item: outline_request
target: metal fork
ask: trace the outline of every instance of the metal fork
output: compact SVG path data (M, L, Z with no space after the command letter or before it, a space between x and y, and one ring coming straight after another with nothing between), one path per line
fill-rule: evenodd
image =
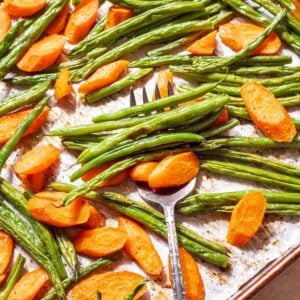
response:
M146 183L136 183L138 193L144 200L161 205L164 211L168 237L172 275L172 283L174 298L176 300L184 300L186 299L182 276L180 259L179 255L175 219L174 209L177 202L184 199L187 196L194 190L196 183L196 178L195 178L185 185L175 188L162 189L154 193ZM135 107L136 102L133 90L131 88L130 95L130 105ZM145 88L143 88L143 103L147 103L148 101L147 93ZM157 99L161 98L158 86L156 84L155 93L155 98ZM171 95L173 94L172 86L168 82L168 94ZM172 109L177 107L171 107Z

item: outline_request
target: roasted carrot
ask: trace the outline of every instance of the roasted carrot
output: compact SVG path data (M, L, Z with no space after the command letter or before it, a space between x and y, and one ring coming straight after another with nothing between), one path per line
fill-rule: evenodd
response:
M35 193L39 192L43 190L46 183L47 177L47 173L48 169L47 169L44 171L39 173L27 175L23 175L26 177L27 181L28 187L31 191Z
M136 287L143 279L141 275L126 271L121 271L119 272L108 272L100 274L95 274L88 277L82 280L74 286L72 290L71 289L72 300L97 300L97 292L100 292L102 296L101 300L108 300L125 299ZM140 299L140 298L146 291L146 287L143 287L134 298L136 300Z
M58 100L60 100L69 95L73 92L72 91L71 77L69 69L65 68L61 69L58 75L58 77L55 83L55 98Z
M99 5L99 0L84 0L79 4L77 5L74 11L71 15L68 22L65 30L65 34L68 38L68 39L71 44L75 44L82 40L89 32L95 24L97 16L97 12Z
M136 181L148 182L148 180L149 176L154 169L157 165L159 163L155 162L143 162L133 167L130 171L129 175L131 179L131 180Z
M10 264L13 255L14 247L14 242L12 238L6 233L4 231L0 230L0 279L0 286L4 281L8 273L8 268Z
M90 214L90 210L88 202L82 198L77 199L69 205L62 207L58 207L62 198L66 195L66 193L56 192L42 192L37 194L32 198L28 202L28 208L33 217L38 220L47 224L59 227L64 227L77 225L85 223L88 221Z
M55 35L48 36L37 42L33 44L20 60L17 64L18 68L23 71L30 72L35 72L44 70L53 65L60 55L63 49L64 45L66 41L65 37L61 35L53 34Z
M1 22L0 31L0 42L2 41L11 27L11 19L8 13L2 8L0 8L0 18Z
M149 237L146 231L136 222L126 217L122 216L118 218L119 228L127 233L127 240L125 246L125 251L142 267L144 271L151 275L160 275L163 269L162 262Z
M223 43L235 51L239 51L246 47L250 42L254 40L264 32L264 28L250 23L246 23L233 21L222 25L219 28L219 35ZM258 48L251 52L251 55L269 55L276 54L280 50L281 46L281 42L279 38L275 32L272 32L268 37Z
M168 97L169 93L168 92L168 84L172 84L170 85L173 86L173 74L171 71L167 70L163 71L160 71L158 75L157 81L157 85L160 93L161 98L165 98ZM154 94L154 99L156 98Z
M196 176L199 170L199 161L196 155L192 152L186 152L179 154L175 155L171 155L162 160L158 164L149 176L148 184L152 188L163 188L167 187L178 186L186 183Z
M259 129L268 137L275 141L280 142L291 142L297 133L295 126L292 120L284 106L280 103L270 91L259 83L255 82L248 82L241 87L241 95L247 110L252 120Z
M123 171L109 179L99 186L99 187L103 187L117 185L121 184L124 181L129 177L129 173L128 170L125 170ZM82 180L86 182L93 178L97 175L105 170L113 164L115 162L110 162L101 166L93 168L82 176Z
M294 4L295 8L292 12L295 17L300 20L300 1L298 0L292 0L293 4Z
M212 128L220 125L227 122L229 119L229 115L228 110L227 108L223 108L220 115L219 116L208 128Z
M14 135L16 130L18 127L30 113L33 109L27 109L25 110L10 114L0 117L0 144L2 144L6 142ZM46 122L49 110L49 109L50 108L46 107L34 122L33 122L24 135L25 136L29 135L35 132L40 129L45 122Z
M215 29L214 31L208 34L196 41L186 49L193 55L213 55L216 47L216 38L217 32Z
M45 32L49 35L58 34L62 32L65 28L67 21L69 13L70 7L69 2L68 2L57 16L52 22L46 29Z
M13 288L8 297L7 300L32 300L41 298L41 292L50 286L51 281L46 271L41 268L39 268L27 273L19 279L19 280Z
M250 192L242 198L234 208L231 216L228 233L227 234L227 241L234 246L241 247L245 246L248 242L255 234L261 225L264 217L267 204L266 200L261 192Z
M109 12L107 18L107 20L105 25L105 29L108 29L113 27L125 21L130 18L134 15L134 11L131 9L124 7L114 5L109 8Z
M122 249L126 242L127 238L127 234L122 230L116 228L110 227L100 227L102 228L97 228L89 230L85 230L76 235L74 239L73 238L73 243L77 251L77 252L93 257L101 257L109 255L114 253Z
M41 10L45 7L47 1L45 0L4 0L4 5L6 10L11 16L18 17L27 17L35 14Z
M123 60L119 60L117 61L116 61L99 68L98 70L79 86L79 92L85 94L89 93L93 91L97 90L109 85L117 80L122 74L126 69L129 63L129 61Z
M89 218L87 222L80 226L86 229L93 229L99 227L101 227L105 225L105 218L101 212L94 206L93 205L89 205L90 214Z
M22 156L14 166L16 173L21 174L29 175L30 174L36 174L44 171L48 169L51 165L59 160L60 154L58 149L52 145L48 145L46 146L36 147L22 155Z

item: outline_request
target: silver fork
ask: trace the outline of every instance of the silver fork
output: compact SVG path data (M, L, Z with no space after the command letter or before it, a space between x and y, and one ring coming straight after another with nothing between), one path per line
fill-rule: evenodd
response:
M196 178L195 178L185 185L175 188L162 189L154 193L146 183L136 183L138 194L145 200L149 202L161 205L164 211L167 229L168 241L170 256L172 275L172 283L174 298L176 300L184 300L186 299L182 276L180 259L179 255L175 219L174 209L177 202L184 199L187 196L194 190L196 182ZM131 88L130 95L130 105L135 107L136 102L133 90ZM145 88L143 88L143 103L148 103L148 98ZM161 98L158 88L156 84L155 93L155 98L157 99ZM172 86L168 82L168 94L171 95L173 94Z

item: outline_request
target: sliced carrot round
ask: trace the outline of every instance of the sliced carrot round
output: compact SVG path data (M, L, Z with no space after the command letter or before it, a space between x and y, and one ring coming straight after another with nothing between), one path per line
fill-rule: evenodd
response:
M54 35L48 36L37 42L32 45L19 61L17 65L20 70L28 72L36 72L44 70L53 65L58 58L62 52L66 39L64 36L55 34Z
M52 35L61 33L64 29L68 18L70 7L69 1L63 8L61 11L48 27L47 27L45 31L48 35Z
M94 206L89 204L90 214L89 218L87 222L80 226L86 229L93 229L99 227L101 227L105 225L105 218L101 212Z
M0 18L1 22L0 31L0 43L3 40L11 27L11 19L7 12L4 9L0 8Z
M35 14L44 8L47 2L46 0L4 0L4 2L5 8L10 15L16 17L25 17L30 16Z
M10 264L13 255L14 247L14 241L11 236L10 236L6 233L4 231L0 230L0 247L1 251L0 260L0 285L3 283L7 276L8 272L8 268Z
M105 25L105 29L108 29L114 27L119 24L125 21L130 18L134 15L134 11L131 9L114 5L109 8L109 12L107 18L107 20Z
M213 55L216 47L216 38L217 32L216 30L208 34L196 41L190 46L186 50L195 55Z
M148 182L149 176L158 164L157 162L144 162L135 166L131 169L129 174L131 179L131 180L135 181Z
M58 100L60 100L71 94L72 92L71 75L69 69L65 68L64 68L62 69L61 69L58 75L58 77L55 83L55 98Z
M76 235L73 241L75 247L77 252L93 257L101 257L109 255L114 253L122 249L126 243L127 237L127 233L119 229L111 227L103 227L89 230L85 230Z

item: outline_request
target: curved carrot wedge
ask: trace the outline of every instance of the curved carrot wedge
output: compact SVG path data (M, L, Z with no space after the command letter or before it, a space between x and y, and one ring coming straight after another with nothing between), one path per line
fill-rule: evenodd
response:
M45 0L25 0L27 1L21 0L4 0L4 5L6 10L11 16L18 17L25 17L34 15L45 7L47 1Z
M0 31L0 42L4 39L7 33L11 27L11 19L9 15L4 9L0 8L0 18L1 22Z
M33 109L27 109L25 110L10 114L0 117L0 144L2 144L8 141L15 133L18 127L25 119L30 113ZM49 109L47 106L38 117L33 122L25 133L24 136L30 135L40 129L46 121L48 115Z
M63 49L66 40L64 36L55 34L54 35L48 36L37 42L33 44L20 60L17 64L18 68L23 71L30 72L35 72L44 70L53 65L60 55Z
M165 98L169 96L168 89L168 83L170 83L172 87L173 85L173 74L171 71L167 70L163 71L160 71L158 75L157 81L157 85L160 93L161 98ZM154 94L154 99L156 98Z
M62 207L58 207L61 200L67 193L55 192L42 192L37 194L32 198L28 202L28 208L33 217L38 220L47 224L59 227L73 226L85 223L88 221L90 215L90 211L88 202L82 198L77 199L69 205Z
M187 49L191 54L196 55L213 55L216 47L216 38L217 32L216 30L208 34L196 41L190 46Z
M128 218L124 217L119 217L118 220L120 229L126 232L128 237L125 246L125 251L142 267L144 271L151 275L160 275L163 269L162 262L149 237L147 233L139 224L132 220Z
M292 120L284 106L279 102L271 92L260 84L256 82L248 82L241 87L241 94L246 108L252 120L259 129L268 137L275 141L280 142L291 142L297 133L295 126Z
M58 77L55 83L55 97L58 101L71 94L72 92L71 75L69 69L65 68L61 69L58 75Z
M93 229L99 227L101 227L105 225L105 218L101 212L94 206L93 205L89 205L90 214L89 218L86 223L85 223L80 226L86 229Z
M108 29L113 27L125 21L130 18L134 15L134 11L131 9L114 5L109 8L109 12L107 18L106 24L105 25L105 29Z
M227 122L229 119L229 115L228 110L227 108L223 108L220 115L208 128L212 128L220 125Z
M227 241L231 244L238 247L243 247L255 234L261 225L263 220L267 204L266 200L261 192L250 192L244 196L235 207L232 213L230 221L229 228L227 236Z
M29 272L20 278L20 279L13 288L8 297L7 300L29 300L40 299L41 292L47 288L51 284L50 279L46 271L41 268L38 268L33 271Z
M73 243L75 247L77 252L93 257L101 257L109 255L114 253L122 249L126 243L127 237L127 233L119 229L111 227L103 227L89 230L85 230L81 232L73 238Z
M68 2L63 8L61 11L48 27L47 27L45 31L48 35L52 35L61 33L65 28L69 14L70 6Z
M96 274L89 276L78 283L71 289L72 300L97 300L97 290L102 294L102 300L108 300L125 299L136 287L144 279L141 275L126 271L121 271L119 272L108 272L101 274ZM146 291L146 287L143 287L134 298L134 300L138 300Z
M250 23L245 23L233 21L222 25L219 28L219 35L223 43L235 51L239 51L246 47L250 42L254 40L264 32L264 28ZM251 52L251 55L269 55L276 54L280 50L281 46L281 42L277 34L273 32L268 37L258 48Z
M171 155L160 161L153 171L149 176L148 184L152 188L163 188L177 186L181 185L186 183L196 176L199 170L199 160L196 155L192 152L188 152L175 155Z
M0 247L1 251L0 258L0 285L3 283L7 276L8 272L8 268L10 264L13 255L14 247L14 242L12 238L6 233L4 231L0 230Z
M101 67L92 75L85 81L79 86L79 92L85 94L89 93L93 91L97 90L109 85L117 80L122 74L126 69L129 63L129 61L123 60L120 60L116 61Z
M157 165L159 163L155 162L144 162L139 164L138 164L131 169L129 175L131 179L131 180L136 181L148 182L149 175L150 175Z
M65 30L65 34L68 38L68 39L71 44L75 44L82 40L89 32L92 28L96 21L97 16L97 12L99 5L99 0L83 0L80 4L76 6L75 11L71 15L68 22Z
M26 181L29 189L33 192L35 193L39 192L43 190L46 183L47 177L47 173L48 169L47 169L44 171L39 173L27 175L22 175L26 177ZM25 184L26 186L26 183Z
M48 145L46 146L36 147L22 155L22 156L14 166L16 173L28 175L29 174L34 174L42 172L46 170L54 163L58 161L60 157L60 153L58 149L52 145Z

